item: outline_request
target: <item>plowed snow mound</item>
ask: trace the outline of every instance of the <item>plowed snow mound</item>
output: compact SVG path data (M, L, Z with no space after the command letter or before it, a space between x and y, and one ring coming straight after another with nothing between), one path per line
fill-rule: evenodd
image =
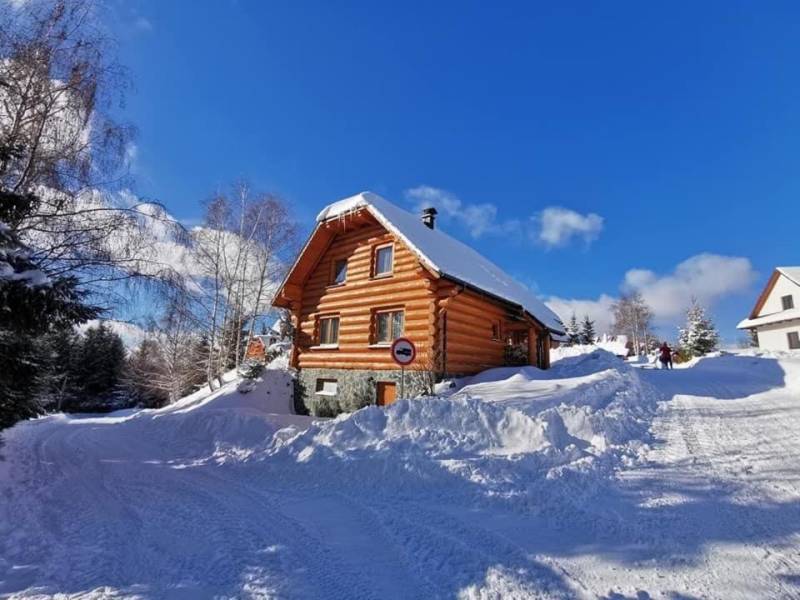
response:
M450 395L399 401L387 408L369 407L327 422L318 422L294 438L275 442L265 462L271 477L288 478L303 486L305 482L354 489L379 485L384 493L405 493L434 484L456 496L465 494L516 497L530 503L532 491L565 474L565 468L584 477L601 466L604 472L619 460L639 450L656 407L658 394L640 379L638 372L607 352L598 351L589 355L565 360L548 372L532 368L495 369L474 377Z

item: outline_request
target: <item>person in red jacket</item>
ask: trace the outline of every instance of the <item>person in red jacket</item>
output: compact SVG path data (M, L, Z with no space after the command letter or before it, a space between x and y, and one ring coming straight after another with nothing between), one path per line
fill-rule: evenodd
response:
M673 369L672 356L672 350L666 342L663 342L659 350L660 354L659 358L663 369Z

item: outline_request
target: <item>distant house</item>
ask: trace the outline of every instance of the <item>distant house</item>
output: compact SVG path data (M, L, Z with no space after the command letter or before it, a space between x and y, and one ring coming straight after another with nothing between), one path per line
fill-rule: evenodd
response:
M327 206L318 216L316 226L275 297L274 306L289 309L296 332L291 365L299 370L299 389L308 407L321 400L348 411L370 403L390 404L397 396L400 371L390 356L391 341L402 336L411 339L418 349L418 359L409 369L444 375L466 375L513 362L549 368L552 336L565 333L561 320L532 293L476 251L435 228L435 209L425 209L421 218L399 208L376 194L365 192Z
M246 355L247 359L264 361L266 358L267 350L275 344L284 340L285 336L282 330L282 323L280 319L276 319L269 331L263 334L253 336L248 345Z
M749 317L739 323L738 329L756 330L759 348L771 350L793 350L800 349L800 267L778 267L772 274L766 286L759 297Z

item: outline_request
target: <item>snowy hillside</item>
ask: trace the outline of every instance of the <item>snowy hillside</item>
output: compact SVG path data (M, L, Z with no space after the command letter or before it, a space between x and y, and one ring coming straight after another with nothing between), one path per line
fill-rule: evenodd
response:
M800 424L800 356L716 356L672 372L636 370L605 351L559 359L546 373L532 368L494 369L447 389L441 397L401 401L385 409L371 407L327 422L291 415L288 374L269 370L251 394L239 394L234 381L215 394L200 392L169 408L81 418L54 416L20 424L6 432L0 478L0 593L11 597L150 598L720 598L797 597L800 489L793 458L800 448L793 433Z

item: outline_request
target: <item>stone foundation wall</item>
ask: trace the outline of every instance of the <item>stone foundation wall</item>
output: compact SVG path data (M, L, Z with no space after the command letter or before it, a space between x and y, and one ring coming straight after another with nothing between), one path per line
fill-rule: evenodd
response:
M396 382L399 400L401 370L361 370L339 369L314 369L308 368L299 370L296 381L295 398L295 405L304 405L312 415L329 417L345 412L351 412L376 403L377 382ZM405 397L416 397L426 392L425 386L422 382L419 371L406 370ZM336 379L338 392L334 395L316 393L316 384L318 379Z

